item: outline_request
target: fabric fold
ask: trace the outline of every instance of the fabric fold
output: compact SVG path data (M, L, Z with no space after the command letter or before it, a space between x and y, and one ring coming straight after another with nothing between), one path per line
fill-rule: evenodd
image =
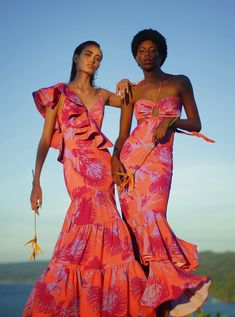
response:
M199 276L185 271L185 270L173 265L171 261L160 261L150 260L149 265L149 275L147 284L141 301L142 305L153 307L157 307L165 302L169 302L170 316L174 317L187 316L201 307L205 302L208 296L208 290L211 283L208 278Z
M68 233L61 234L58 241L52 258L47 268L36 283L24 311L24 317L29 317L33 316L42 317L51 317L60 316L63 311L63 316L74 317L88 317L105 316L109 317L130 316L155 316L154 309L152 308L141 307L140 302L145 289L146 282L146 278L141 268L132 255L132 248L128 240L122 240L126 233L120 219L114 219L108 222L101 224L95 224L77 225L77 214L72 219L76 225L76 231L71 224L67 224L70 237L68 242ZM120 254L123 259L120 261ZM142 315L141 311L146 313Z
M33 92L33 97L38 110L45 118L46 108L48 107L54 109L59 102L61 101L63 104L61 111L62 111L61 119L68 128L70 126L75 139L84 141L89 140L94 140L96 146L100 149L104 149L114 146L105 135L101 131L94 119L89 114L89 112L86 108L82 103L79 97L69 89L67 85L63 83L59 83L57 84L46 88L42 88L37 91ZM63 164L64 150L64 134L61 128L61 123L57 116L54 133L52 137L51 146L52 147L60 151L58 159Z

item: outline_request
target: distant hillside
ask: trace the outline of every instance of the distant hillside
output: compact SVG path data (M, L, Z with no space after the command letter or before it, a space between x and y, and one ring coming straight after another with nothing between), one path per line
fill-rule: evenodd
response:
M207 251L209 252L201 252L199 258L200 262L200 266L196 273L208 276L212 279L212 284L210 294L214 297L219 299L223 301L235 302L235 252L216 253Z
M207 251L209 252L200 252L200 268L196 272L196 273L208 276L212 279L212 284L210 292L210 295L223 301L235 302L235 252L216 253ZM48 263L47 261L38 261L34 262L16 263L4 264L0 264L0 283L10 283L14 284L21 283L34 283L46 267Z
M4 264L0 264L0 282L1 284L5 283L18 284L30 284L34 283L46 267L48 263L48 261L34 261L36 262L31 261L33 262L14 263Z

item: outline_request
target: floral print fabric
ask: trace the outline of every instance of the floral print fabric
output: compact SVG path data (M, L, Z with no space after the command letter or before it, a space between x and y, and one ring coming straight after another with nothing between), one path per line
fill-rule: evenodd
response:
M132 180L119 191L120 204L125 218L136 238L140 254L140 260L144 266L149 264L149 273L147 285L142 300L142 304L155 308L169 300L170 316L185 316L193 312L202 305L207 297L210 281L206 278L189 272L198 267L198 257L196 246L176 237L166 219L167 206L170 190L173 170L172 155L174 132L169 129L163 141L153 144L153 131L165 117L179 117L181 110L181 102L179 97L171 96L162 99L156 104L147 100L138 100L135 105L134 111L137 120L141 119L125 143L120 154L120 158L125 167L127 174ZM155 106L158 110L158 116L153 116Z
M111 175L110 154L107 148L113 145L100 131L104 112L104 102L102 98L88 110L78 97L63 82L51 87L41 89L33 94L38 109L44 117L46 107L55 107L61 97L64 105L58 115L51 146L60 150L59 161L63 163L66 186L71 199L71 203L67 212L62 229L55 247L53 255L49 265L34 286L23 313L23 317L100 317L155 316L153 309L139 305L146 285L146 277L141 267L134 257L129 231L118 213L114 198L114 187Z

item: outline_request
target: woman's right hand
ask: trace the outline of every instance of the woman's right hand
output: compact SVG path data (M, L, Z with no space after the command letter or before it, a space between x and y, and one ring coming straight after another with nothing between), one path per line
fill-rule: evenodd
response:
M119 186L121 185L123 176L122 175L118 175L118 173L126 173L126 171L123 165L117 156L114 155L112 158L111 163L111 167L113 180L116 185Z
M33 183L33 187L31 193L30 200L31 204L31 208L35 213L39 215L38 209L41 208L42 204L42 192L40 184L38 182L37 184Z

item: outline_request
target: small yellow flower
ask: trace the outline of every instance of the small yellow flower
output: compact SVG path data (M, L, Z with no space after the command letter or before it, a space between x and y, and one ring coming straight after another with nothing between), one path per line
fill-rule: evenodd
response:
M32 244L31 245L33 250L32 253L29 258L30 262L32 260L35 260L36 256L37 256L41 253L42 255L42 251L40 247L37 243L37 237L38 236L34 235L34 238L25 243L25 246L28 245Z
M40 247L37 242L37 238L36 221L36 213L34 213L34 238L25 243L25 247L27 245L31 245L33 250L32 249L32 253L29 258L30 262L32 260L35 260L36 256L37 256L41 253L42 255L42 251ZM34 170L32 170L33 180L34 178Z

